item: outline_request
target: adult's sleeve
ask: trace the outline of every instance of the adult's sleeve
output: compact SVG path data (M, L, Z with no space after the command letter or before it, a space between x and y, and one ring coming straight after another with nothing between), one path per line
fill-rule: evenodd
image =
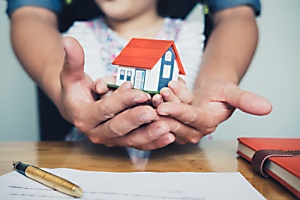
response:
M60 13L62 10L62 5L63 7L61 0L7 0L7 6L6 13L8 14L9 18L13 12L19 8L23 7L24 6L35 6L45 8L52 11L56 13Z
M224 9L231 8L237 6L246 5L251 6L256 16L259 16L260 14L261 8L260 1L258 0L207 0L206 2L209 8L210 13L214 14L215 13Z

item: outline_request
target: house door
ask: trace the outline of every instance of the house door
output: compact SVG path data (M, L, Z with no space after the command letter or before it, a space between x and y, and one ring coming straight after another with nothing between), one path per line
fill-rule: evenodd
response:
M145 76L146 72L145 74L145 70L136 69L135 71L135 75L134 88L144 90Z
M172 48L169 48L167 52L164 55L161 60L161 66L159 82L158 87L158 91L160 91L163 87L167 87L168 83L172 80L173 76L174 60L175 58L174 53Z

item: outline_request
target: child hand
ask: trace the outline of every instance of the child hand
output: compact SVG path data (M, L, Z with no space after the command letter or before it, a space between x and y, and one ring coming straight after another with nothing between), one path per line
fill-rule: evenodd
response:
M187 89L185 82L181 79L177 80L179 81L170 81L167 87L161 89L160 94L154 95L152 98L152 103L155 108L156 108L161 104L164 102L173 102L182 103L191 104L193 100L193 93Z

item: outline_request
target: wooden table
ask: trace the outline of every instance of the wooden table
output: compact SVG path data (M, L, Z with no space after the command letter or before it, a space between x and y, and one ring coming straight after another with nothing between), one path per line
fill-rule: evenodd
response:
M127 155L125 148L108 148L101 145L97 145L87 142L0 142L0 175L13 171L12 161L21 161L44 168L69 168L92 171L125 172L139 171L131 162ZM268 199L295 199L294 196L272 179L265 179L254 173L249 163L241 158L237 157L236 151L237 141L216 141L202 140L199 145L188 145L184 146L176 145L172 145L162 149L152 151L147 165L144 171L161 172L240 172L262 195Z

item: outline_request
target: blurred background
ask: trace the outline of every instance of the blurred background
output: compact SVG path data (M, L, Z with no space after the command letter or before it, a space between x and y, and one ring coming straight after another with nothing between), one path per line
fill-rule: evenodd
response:
M262 117L252 116L237 110L230 119L220 125L216 131L212 135L213 139L218 140L231 140L241 136L287 137L300 137L300 129L297 124L300 123L300 48L300 28L299 24L300 16L300 0L294 0L285 1L281 0L261 0L262 8L262 13L257 19L259 28L260 36L258 47L256 53L249 70L239 86L243 89L260 95L270 100L273 105L273 110L270 115ZM0 64L1 68L0 89L0 141L39 141L38 109L35 84L30 79L18 62L10 45L9 26L9 20L5 12L6 6L6 1L0 1L0 42L1 46L0 51ZM196 20L200 18L200 14L201 8L197 7L192 13L189 20Z

